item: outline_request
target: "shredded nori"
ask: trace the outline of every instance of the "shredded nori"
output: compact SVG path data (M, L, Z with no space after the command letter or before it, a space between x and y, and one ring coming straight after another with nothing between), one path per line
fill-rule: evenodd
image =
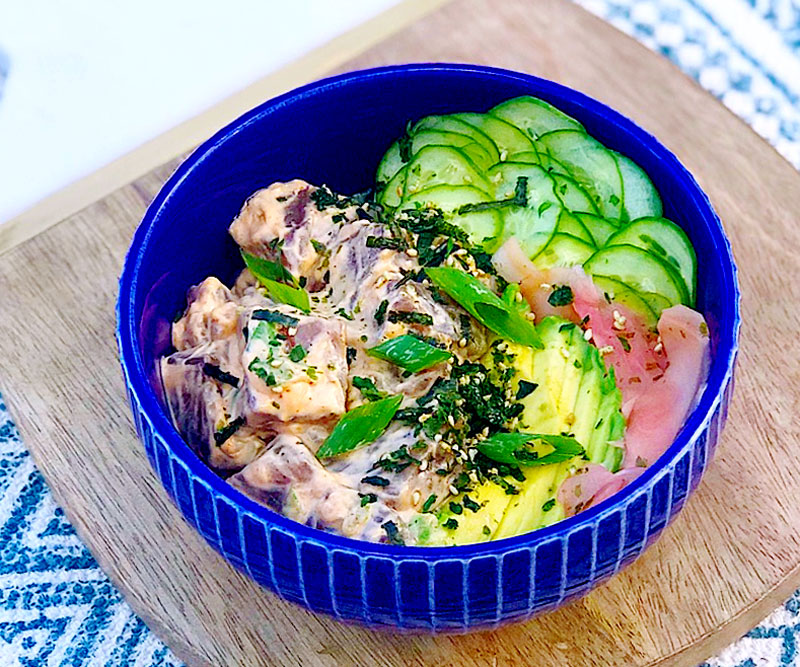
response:
M518 401L523 399L529 395L538 387L538 383L531 382L524 380L519 380L517 393L516 394L516 400Z
M283 325L289 327L296 327L299 323L299 319L296 318L278 311L273 311L265 309L254 310L251 316L252 319L262 321L270 322Z
M234 387L239 387L240 379L235 376L220 369L220 367L206 362L203 366L203 373L223 383L228 384Z
M375 321L378 325L382 325L385 321L386 316L386 312L388 308L388 300L383 299L379 305L374 314Z
M221 446L243 426L246 420L242 417L238 417L232 421L227 425L214 433L214 439L217 446Z
M548 298L548 303L552 306L556 307L567 306L573 303L574 299L573 291L569 285L563 285L561 286L556 286Z
M388 521L384 523L383 522L382 527L386 533L390 544L404 545L404 541L400 535L398 529L396 525L393 521Z
M385 487L389 485L389 480L383 477L377 476L368 476L361 479L361 483L373 485L374 486Z
M433 319L431 315L424 313L409 311L397 311L393 310L388 313L388 320L392 323L404 323L425 325L429 326L433 324Z
M357 355L357 349L352 347L346 347L346 361L349 367L355 360Z

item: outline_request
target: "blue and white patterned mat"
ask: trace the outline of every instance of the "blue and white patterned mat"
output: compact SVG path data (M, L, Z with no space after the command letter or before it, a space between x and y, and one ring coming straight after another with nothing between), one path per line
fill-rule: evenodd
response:
M0 398L0 667L49 665L166 667L181 664L133 613L87 551L60 511L26 450ZM800 169L800 0L575 0L675 62L777 148L791 162ZM704 667L763 667L800 665L800 591L755 629Z

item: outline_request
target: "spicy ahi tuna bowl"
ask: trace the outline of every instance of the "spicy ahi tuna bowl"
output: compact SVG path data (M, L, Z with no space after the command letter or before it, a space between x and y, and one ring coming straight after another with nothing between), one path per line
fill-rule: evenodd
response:
M464 629L528 617L584 593L641 554L683 506L710 461L727 412L737 345L738 289L729 243L707 198L680 162L654 138L612 109L563 86L524 74L480 66L431 64L388 67L342 75L298 89L252 110L198 148L165 184L136 233L120 279L118 334L122 365L138 432L158 477L184 516L229 563L285 598L345 620L431 630Z

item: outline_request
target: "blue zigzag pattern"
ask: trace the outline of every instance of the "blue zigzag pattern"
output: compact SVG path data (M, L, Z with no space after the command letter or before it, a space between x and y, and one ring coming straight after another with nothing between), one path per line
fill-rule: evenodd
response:
M75 534L51 496L19 438L0 397L0 667L37 667L46 665L95 666L179 667L180 663L132 612ZM724 27L714 24L711 0L574 0L669 58L740 116L800 169L800 75L789 80L766 68L750 44L742 43ZM800 591L759 626L703 667L753 667L800 665ZM761 21L798 61L788 71L800 72L800 0L729 0L746 7L755 21ZM0 52L0 81L8 62Z

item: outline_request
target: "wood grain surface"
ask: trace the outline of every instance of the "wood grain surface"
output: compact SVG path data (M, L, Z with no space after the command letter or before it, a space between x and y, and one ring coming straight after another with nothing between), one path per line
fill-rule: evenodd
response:
M346 69L402 61L443 60L486 63L535 73L583 90L633 118L675 151L710 195L733 241L743 292L742 348L730 421L703 484L661 540L634 565L585 598L551 614L499 630L463 636L404 636L343 625L285 603L235 572L184 523L159 486L134 435L121 380L113 334L116 279L135 224L175 163L165 165L0 257L0 380L3 394L36 461L83 540L144 621L182 658L194 665L506 665L569 666L694 665L739 637L800 585L800 417L800 268L797 251L800 246L800 175L742 123L667 62L575 6L560 0L457 0L349 63Z

